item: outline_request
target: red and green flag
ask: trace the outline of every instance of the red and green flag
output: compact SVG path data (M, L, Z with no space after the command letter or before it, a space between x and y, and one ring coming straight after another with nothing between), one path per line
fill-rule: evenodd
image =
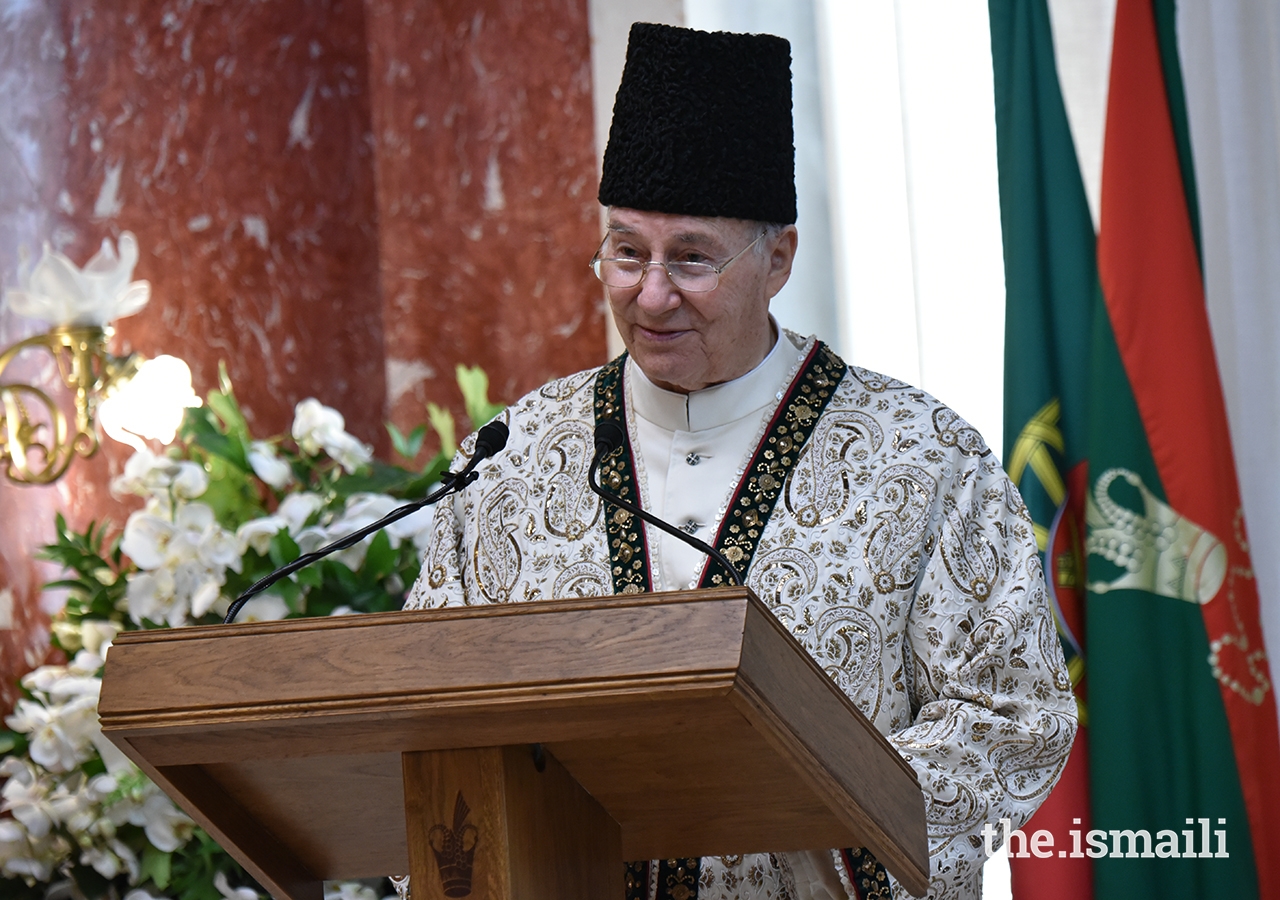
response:
M1104 146L1099 230L1094 230L1059 82L1046 0L990 0L1006 286L1005 462L1034 519L1061 636L1079 701L1082 730L1059 785L1023 832L1050 831L1053 852L1010 857L1015 900L1280 897L1280 737L1226 415L1206 310L1198 246L1198 214L1171 0L1117 0Z

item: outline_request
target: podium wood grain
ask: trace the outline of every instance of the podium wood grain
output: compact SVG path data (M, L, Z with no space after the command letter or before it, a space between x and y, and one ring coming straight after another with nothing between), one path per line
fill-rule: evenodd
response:
M622 898L624 887L619 826L553 757L544 757L540 771L527 745L501 748L405 753L403 759L412 900L563 900L567 898Z
M925 893L928 869L923 798L913 771L748 590L712 590L139 632L120 635L109 654L100 707L104 731L279 898L319 897L319 881L408 872L403 753L543 744L620 828L622 859L867 846L913 894Z

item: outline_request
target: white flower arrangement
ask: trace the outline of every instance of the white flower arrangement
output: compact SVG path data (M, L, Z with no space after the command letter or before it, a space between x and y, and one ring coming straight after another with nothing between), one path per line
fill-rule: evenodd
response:
M408 497L421 496L443 473L450 459L441 451L422 470L412 471L373 460L371 448L347 432L342 415L313 399L298 403L289 436L253 439L223 371L220 386L204 406L190 408L174 443L159 453L140 448L110 486L117 495L142 498L113 542L94 524L79 534L58 517L58 542L44 549L46 557L63 564L73 576L49 585L69 591L67 606L52 622L52 641L72 660L64 666L42 666L21 679L23 691L0 737L0 896L34 900L51 892L81 897L132 900L253 900L266 896L247 874L102 735L96 715L102 666L113 639L122 630L215 622L244 588L279 566L376 520ZM424 510L282 582L246 606L241 621L398 609L417 574L429 516ZM501 408L487 402L484 374L459 371L473 424L480 425ZM325 900L376 900L386 892L362 882L326 884ZM418 454L425 428L407 438L389 426L395 449L408 458ZM452 453L453 420L437 408L430 413L444 448Z

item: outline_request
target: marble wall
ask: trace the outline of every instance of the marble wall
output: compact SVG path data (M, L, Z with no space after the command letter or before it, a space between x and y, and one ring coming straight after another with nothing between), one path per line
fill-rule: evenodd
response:
M287 429L295 402L311 395L345 413L349 430L386 453L385 419L409 429L424 419L427 400L462 410L452 374L457 363L484 364L497 398L512 399L547 379L604 361L600 292L586 265L598 239L587 0L346 0L268 0L252 3L139 0L73 0L48 4L0 3L0 285L14 285L21 249L34 254L45 240L82 263L104 238L134 231L143 253L134 276L153 283L150 307L119 325L116 349L179 355L192 366L198 394L211 388L224 361L252 426L263 435ZM0 486L0 709L12 701L11 678L44 656L49 596L42 607L37 585L51 575L32 560L59 509L77 526L106 515L120 524L128 512L105 488L127 454L111 446L49 489ZM0 347L32 333L35 326L0 308ZM50 367L26 362L24 377L52 385Z

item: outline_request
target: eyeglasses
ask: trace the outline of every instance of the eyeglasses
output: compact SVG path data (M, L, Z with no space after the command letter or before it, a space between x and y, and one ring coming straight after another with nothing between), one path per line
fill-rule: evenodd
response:
M762 231L753 241L723 264L716 266L708 263L652 260L645 261L631 258L601 258L598 254L591 260L590 265L597 278L607 286L617 288L632 288L640 284L646 276L650 266L661 266L673 284L679 289L694 293L710 292L718 286L720 275L734 262L759 242L766 232Z

